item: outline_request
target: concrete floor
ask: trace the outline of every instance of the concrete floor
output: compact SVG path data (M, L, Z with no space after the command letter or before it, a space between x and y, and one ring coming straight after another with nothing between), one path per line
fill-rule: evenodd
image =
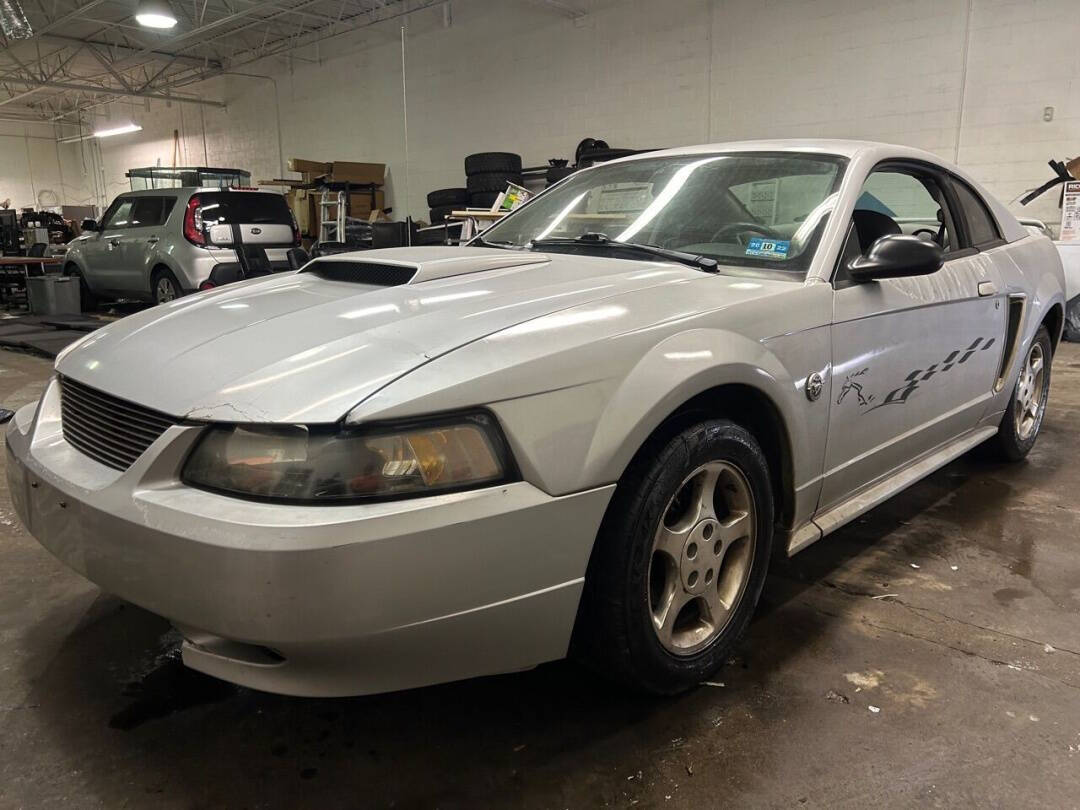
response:
M1050 407L1038 445L1027 462L1009 467L964 457L791 561L777 563L742 653L710 685L674 700L649 700L623 694L566 662L525 673L364 699L303 701L238 689L183 669L176 657L177 638L163 620L105 594L59 564L17 525L6 489L0 489L0 807L153 808L370 807L842 807L889 806L1080 807L1080 500L1080 347L1065 344L1056 359ZM50 370L44 360L0 352L0 402L10 407L34 400Z

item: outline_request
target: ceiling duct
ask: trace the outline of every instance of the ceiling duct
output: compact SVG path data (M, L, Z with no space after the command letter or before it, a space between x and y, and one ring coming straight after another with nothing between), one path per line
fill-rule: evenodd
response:
M30 39L33 35L33 30L18 0L0 0L0 28L7 39Z

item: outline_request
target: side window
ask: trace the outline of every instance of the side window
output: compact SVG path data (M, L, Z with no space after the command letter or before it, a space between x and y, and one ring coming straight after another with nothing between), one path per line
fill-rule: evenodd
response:
M1002 239L1001 235L993 218L983 201L965 183L955 180L952 184L956 193L965 217L972 244L977 247L984 247Z
M937 242L946 252L956 249L959 243L955 235L952 218L940 186L933 177L913 170L886 168L870 174L857 201L853 219L863 253L881 236L892 234L914 235Z
M103 230L112 230L130 227L130 222L133 204L133 198L124 198L115 202L110 208L103 220Z
M139 197L134 199L134 203L131 213L129 227L141 227L156 226L162 224L163 198L159 197Z
M163 200L163 208L161 218L161 224L165 223L168 219L176 203L176 197L165 197Z

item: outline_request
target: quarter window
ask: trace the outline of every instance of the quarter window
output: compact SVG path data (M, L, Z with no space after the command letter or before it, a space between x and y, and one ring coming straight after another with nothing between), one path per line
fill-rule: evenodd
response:
M993 218L983 201L964 183L955 180L953 185L965 216L972 244L977 247L982 247L1001 240L1001 235Z

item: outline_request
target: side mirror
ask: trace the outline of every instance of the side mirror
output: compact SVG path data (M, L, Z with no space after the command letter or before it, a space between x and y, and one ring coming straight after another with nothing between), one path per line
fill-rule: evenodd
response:
M81 224L81 230L87 232L94 232L99 231L98 224L95 220L91 219L84 219Z
M939 271L944 263L944 250L934 242L907 235L887 235L876 240L867 252L849 262L847 269L852 279L859 282L881 279L928 275Z

